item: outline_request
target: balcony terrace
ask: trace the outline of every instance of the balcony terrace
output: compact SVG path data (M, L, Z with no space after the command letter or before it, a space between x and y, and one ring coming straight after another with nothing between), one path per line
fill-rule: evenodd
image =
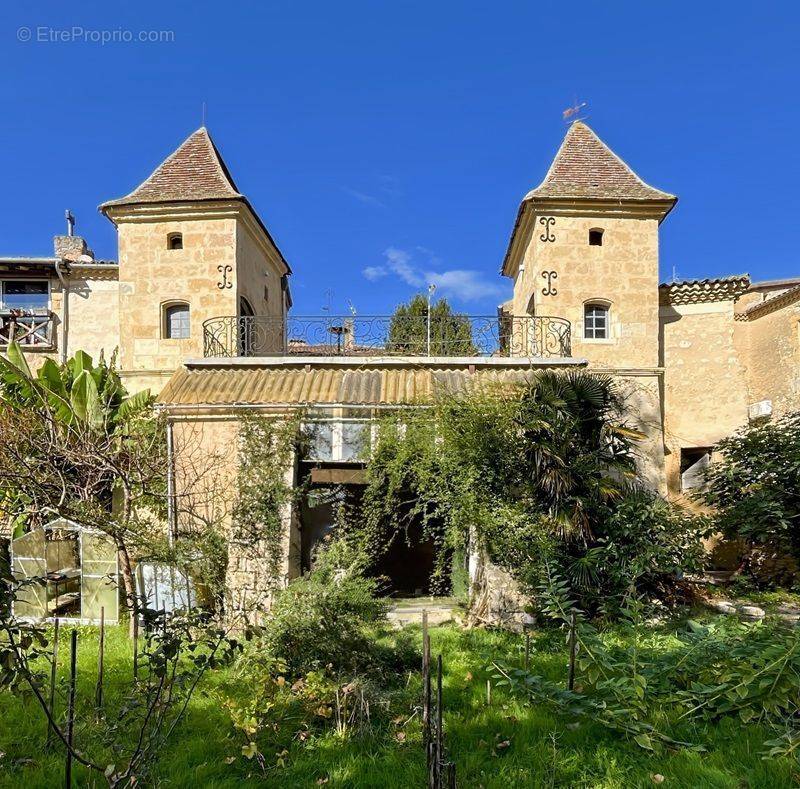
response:
M54 314L48 310L13 310L0 310L0 348L6 348L13 340L24 348L51 349L54 345Z
M443 317L434 316L430 321L424 316L332 316L300 317L222 316L206 320L203 325L204 353L205 358L267 357L530 357L550 359L571 357L571 325L563 318L544 316L476 316L452 315Z

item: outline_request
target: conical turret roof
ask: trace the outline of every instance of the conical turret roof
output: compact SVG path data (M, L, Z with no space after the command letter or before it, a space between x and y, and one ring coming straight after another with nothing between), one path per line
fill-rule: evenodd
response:
M657 189L647 184L598 137L590 127L581 121L576 121L570 127L542 183L526 195L525 201L539 198L550 199L567 198L629 200L676 200L675 196Z
M219 152L205 127L201 127L187 138L171 155L164 160L146 180L126 196L105 202L100 208L147 203L182 202L243 199L243 195L238 190Z

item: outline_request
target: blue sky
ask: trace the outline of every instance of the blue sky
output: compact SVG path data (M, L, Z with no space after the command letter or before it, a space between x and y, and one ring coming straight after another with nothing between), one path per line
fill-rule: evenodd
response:
M292 266L295 313L317 313L329 300L334 311L346 311L350 300L360 314L384 313L432 280L463 311L490 314L511 286L497 274L521 197L541 180L565 130L560 113L576 99L588 102L587 121L648 183L679 195L679 204L662 227L661 276L701 277L747 272L756 280L800 274L798 247L798 51L799 7L791 3L497 2L148 2L5 3L0 14L2 123L0 130L3 185L0 195L0 254L50 254L52 234L62 232L64 208L70 208L98 257L116 258L115 232L97 210L98 203L128 192L201 123L201 102L207 103L207 124L235 178L269 228ZM173 42L158 43L92 42L103 31L170 31ZM75 27L85 30L66 43L48 40Z

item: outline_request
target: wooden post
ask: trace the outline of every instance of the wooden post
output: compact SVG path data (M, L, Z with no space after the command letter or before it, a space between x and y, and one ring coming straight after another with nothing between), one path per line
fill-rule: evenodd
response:
M437 789L441 786L441 777L443 746L442 741L442 658L440 653L437 657L437 701L436 728L435 771L437 783Z
M56 687L59 635L59 619L55 618L54 629L52 659L50 679L49 706L51 717L55 720L55 700L56 696L55 691ZM48 720L47 729L46 748L52 744L53 736L52 728Z
M103 703L104 660L104 628L105 624L104 607L101 605L99 636L98 665L98 673L95 697L95 705L99 713L102 709Z
M430 658L427 608L422 611L422 661L423 683L423 744L427 751L427 746L430 741L430 703L431 699L430 666Z
M576 630L576 614L573 610L571 614L569 640L569 648L570 652L569 657L569 665L568 688L571 692L574 688L576 652L577 645Z
M486 686L487 706L491 706L491 681L487 680Z
M66 789L71 789L72 785L72 751L74 727L75 707L76 678L77 674L77 642L78 634L76 629L72 629L71 634L70 679L68 702L67 725L67 749L65 769L65 785Z
M526 632L525 637L525 657L524 666L526 673L529 669L530 645L530 634Z
M133 621L132 625L133 639L133 678L135 682L138 678L138 653L139 627L138 606L135 602L132 611Z

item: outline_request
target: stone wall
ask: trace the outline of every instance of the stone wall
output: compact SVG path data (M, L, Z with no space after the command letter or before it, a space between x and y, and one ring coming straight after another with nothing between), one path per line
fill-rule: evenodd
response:
M237 493L237 478L239 462L239 419L231 414L221 417L199 412L192 416L175 417L173 431L175 450L175 489L179 514L179 530L209 528L217 530L228 537L228 564L226 574L226 608L229 615L238 620L244 617L251 622L256 621L264 610L268 609L272 595L300 573L300 548L299 525L293 506L287 505L281 515L285 527L278 577L269 572L271 546L264 541L240 538L234 532L231 516ZM287 484L294 486L297 477L293 460L285 472Z
M747 321L736 321L736 331L742 338L741 343L744 349L746 364L746 382L749 402L754 403L764 400L771 400L774 418L786 412L800 408L800 303L794 302L761 313Z
M710 447L746 423L748 400L742 351L735 329L733 300L704 303L665 305L660 309L664 373L665 442L668 451L666 462L668 488L673 495L680 493L680 448Z

